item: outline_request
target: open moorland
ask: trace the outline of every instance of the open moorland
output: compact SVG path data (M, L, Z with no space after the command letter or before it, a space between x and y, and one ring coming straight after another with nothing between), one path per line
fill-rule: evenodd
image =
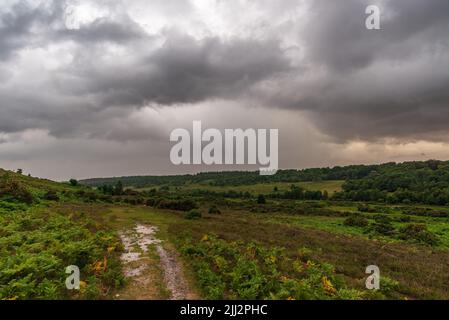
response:
M449 162L433 161L299 170L282 170L273 176L260 176L255 172L228 172L178 176L123 177L58 183L4 170L0 171L0 299L337 299L449 299ZM81 270L80 290L67 290L65 267L75 264ZM367 290L365 268L370 265L378 265L381 275L380 290Z

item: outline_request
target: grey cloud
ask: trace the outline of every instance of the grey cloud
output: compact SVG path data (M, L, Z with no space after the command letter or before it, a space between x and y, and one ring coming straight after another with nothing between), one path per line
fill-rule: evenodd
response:
M236 98L249 87L258 82L289 70L289 62L281 49L278 41L274 40L233 39L229 41L224 41L216 37L212 37L200 40L175 32L167 32L164 36L164 44L159 48L146 54L123 66L118 65L110 68L99 66L86 65L84 58L81 65L77 65L77 71L82 73L85 90L89 93L104 94L103 103L107 105L140 105L146 103L154 103L168 105L179 103L192 103L215 98L231 97Z
M73 29L67 28L64 23L64 15L71 1L69 0L55 0L40 4L36 6L32 6L29 2L21 0L9 8L3 9L0 6L0 60L8 60L17 51L25 47L45 47L48 45L63 41L74 41L82 45L89 44L93 44L104 41L113 42L124 45L131 41L144 38L147 36L144 30L124 13L121 15L120 19L111 20L110 18L99 18L90 23L82 24L79 28Z
M167 29L162 34L150 35L124 11L118 19L102 18L81 25L75 29L67 29L62 20L69 1L54 2L34 8L21 2L12 9L12 13L5 13L2 17L2 32L15 39L23 37L23 41L5 51L5 58L9 58L13 52L30 45L45 48L50 44L64 45L69 40L76 45L71 47L72 62L49 72L38 75L38 83L30 87L17 88L18 84L0 87L0 132L15 132L33 128L47 129L54 136L63 137L72 135L99 136L117 140L127 140L133 137L140 139L147 134L154 134L145 130L127 130L115 120L117 116L107 110L121 109L122 117L146 104L170 105L175 104L189 104L219 98L239 99L249 87L290 69L290 62L285 56L278 40L233 38L226 40L213 36L197 39L183 32ZM17 69L12 66L2 72L3 76L10 71L12 77L20 76L26 84L31 74L25 69ZM128 53L122 58L116 57L109 47L101 45L102 41L121 45ZM37 25L40 31L39 35L32 31ZM116 125L117 130L107 127ZM105 132L98 132L105 127Z
M276 108L306 111L310 119L319 129L340 141L357 139L372 140L394 137L404 139L420 138L441 140L449 119L449 67L449 2L445 0L375 0L383 8L382 31L370 31L365 28L365 7L373 2L368 0L350 0L343 2L318 0L306 2L309 9L306 23L288 14L300 7L303 1L289 1L275 8L270 0L257 2L256 17L263 12L259 27L266 32L264 37L254 37L242 26L243 31L227 37L213 32L193 36L189 30L175 31L168 24L162 33L149 34L125 9L119 18L105 17L83 24L77 29L66 29L63 22L64 11L69 0L32 8L24 2L7 11L0 11L0 66L0 79L8 79L7 73L22 73L26 83L27 70L17 70L7 64L14 53L27 46L47 47L52 44L67 46L71 60L41 76L41 83L30 89L0 85L0 132L13 132L33 128L48 129L53 136L82 135L122 141L142 138L148 135L158 136L155 132L120 124L117 119L126 116L145 105L168 107L175 105L189 105L216 99L225 99ZM179 9L194 16L195 8L189 3L156 1L152 8L161 8L164 14L175 14ZM292 31L287 35L277 32L290 27L298 32L298 49L287 51L285 43L290 46ZM240 9L238 21L245 21L245 15L253 14ZM116 54L110 43L121 46L124 54ZM251 26L258 29L258 17ZM133 2L144 7L146 1Z
M375 62L383 59L400 61L406 59L413 58L420 54L425 54L427 49L446 50L449 44L448 36L449 30L449 2L444 0L431 0L427 1L413 0L386 0L379 3L382 17L380 31L373 31L365 28L365 8L374 2L370 0L351 0L343 2L319 0L313 2L310 9L311 20L304 35L310 59L339 71L349 71L366 67Z
M3 116L0 120L0 131L7 132L21 131L30 128L47 128L54 136L64 136L83 133L83 129L89 128L85 135L102 136L117 140L126 140L132 137L141 138L150 131L130 128L126 130L114 120L116 114L106 111L112 109L121 109L122 117L146 104L170 105L175 104L188 104L218 98L238 99L239 95L244 95L248 87L289 69L289 62L284 56L276 40L262 41L237 39L225 42L217 38L209 38L202 40L196 40L188 36L170 32L164 36L166 41L160 48L146 52L132 54L129 60L112 64L104 64L101 59L101 47L84 45L80 47L72 65L53 72L51 76L43 75L37 91L22 89L19 95L9 88L0 90L0 106ZM98 132L95 127L106 128L104 133ZM107 126L116 124L117 130ZM143 40L151 42L150 37Z
M17 3L7 10L0 8L0 60L7 60L17 50L23 47L32 45L36 40L37 35L33 33L32 27L50 25L57 17L61 15L65 1L53 1L51 4L51 10L46 10L42 5L35 7L33 7L26 2L19 2Z
M55 30L55 38L61 41L68 40L72 40L83 44L107 41L113 42L121 44L126 44L131 41L145 38L148 36L142 28L126 15L121 21L112 21L107 18L99 18L90 23L81 25L78 29L69 29L65 28L60 30Z
M50 92L30 92L23 89L19 94L4 89L0 91L0 132L17 132L29 129L45 129L55 136L63 136L75 132L79 133L80 124L91 121L94 117L93 114L94 107L89 100L84 97L70 97L58 95Z
M444 0L417 1L401 0L380 1L383 17L380 32L365 29L365 8L372 1L352 0L344 3L320 0L311 2L309 21L306 26L303 38L306 53L302 64L308 69L299 76L293 73L277 84L277 90L261 89L260 96L265 95L265 104L307 111L312 121L322 130L339 141L358 140L376 140L384 138L442 140L442 132L449 132L447 125L449 118L449 68L445 67L449 64L449 2Z

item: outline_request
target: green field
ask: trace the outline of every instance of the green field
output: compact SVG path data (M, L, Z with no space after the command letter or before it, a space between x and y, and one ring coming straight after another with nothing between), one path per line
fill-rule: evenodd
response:
M202 184L188 184L175 187L177 190L188 191L199 189L220 192L230 190L238 192L249 192L255 194L267 194L272 192L275 187L280 191L284 191L289 190L292 184L299 186L307 190L317 190L326 191L330 194L341 191L341 187L344 182L344 181L338 180L334 181L306 182L287 183L289 182L269 183L260 183L252 185L226 186L219 186L211 185L206 183ZM159 187L155 185L153 186L148 186L144 188L136 188L136 190L147 191Z

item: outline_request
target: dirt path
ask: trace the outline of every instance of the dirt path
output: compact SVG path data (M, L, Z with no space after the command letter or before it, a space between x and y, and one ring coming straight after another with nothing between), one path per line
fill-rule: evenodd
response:
M178 261L177 253L173 250L169 250L162 245L163 241L156 237L157 228L153 226L141 224L137 224L134 229L121 232L120 237L124 246L124 252L121 257L122 262L124 265L124 275L129 279L129 283L124 291L118 294L115 298L122 299L165 299L180 300L193 298L189 292L187 282L183 274L182 268Z

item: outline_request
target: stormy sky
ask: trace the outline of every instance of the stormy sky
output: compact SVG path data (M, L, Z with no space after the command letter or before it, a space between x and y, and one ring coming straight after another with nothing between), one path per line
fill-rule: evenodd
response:
M191 128L193 120L201 120L205 128L279 128L279 160L281 168L296 168L437 158L449 160L449 0L285 0L281 1L261 0L2 0L0 4L0 167L11 169L21 168L32 175L60 180L104 176L187 173L216 169L243 169L239 167L174 166L169 162L170 131L175 128ZM381 30L368 30L365 26L365 7L376 4L381 10Z

